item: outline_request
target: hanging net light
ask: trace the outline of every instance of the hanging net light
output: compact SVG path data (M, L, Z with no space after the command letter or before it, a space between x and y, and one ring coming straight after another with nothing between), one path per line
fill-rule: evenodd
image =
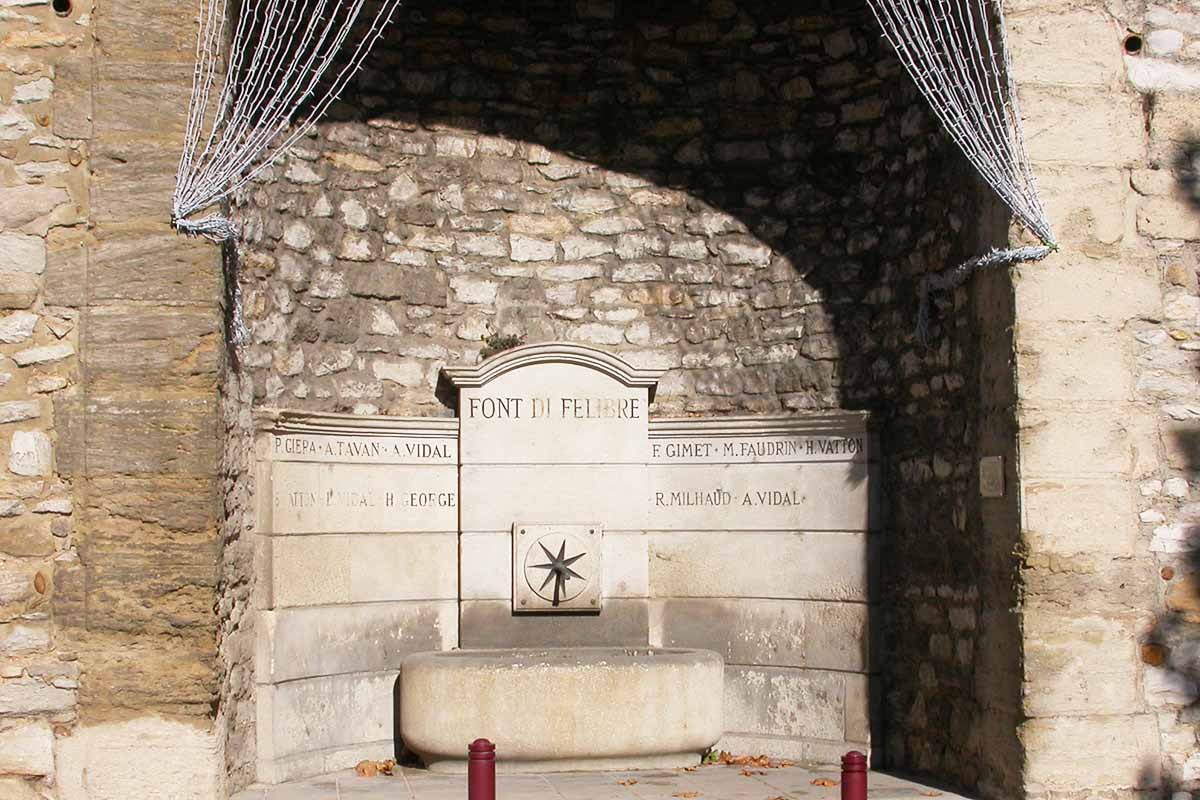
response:
M178 231L220 241L236 237L234 224L218 213L196 220L193 216L218 203L249 182L310 129L344 89L386 27L400 0L380 0L368 11L365 0L202 0L192 92L172 208L172 223ZM220 76L222 49L227 50L227 66Z
M1025 144L1017 95L1013 83L1001 0L867 0L902 63L957 146L1020 222L1041 241L1041 245L994 250L950 269L923 277L919 290L918 337L924 342L928 337L930 292L957 287L978 269L1041 260L1057 249L1050 223L1040 201Z

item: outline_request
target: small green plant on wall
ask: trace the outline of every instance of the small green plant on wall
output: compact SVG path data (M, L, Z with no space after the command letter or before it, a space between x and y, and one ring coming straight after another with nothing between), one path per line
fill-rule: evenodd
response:
M497 333L486 337L483 340L485 346L481 352L481 358L486 359L505 351L519 346L524 343L523 337L517 336L505 336Z

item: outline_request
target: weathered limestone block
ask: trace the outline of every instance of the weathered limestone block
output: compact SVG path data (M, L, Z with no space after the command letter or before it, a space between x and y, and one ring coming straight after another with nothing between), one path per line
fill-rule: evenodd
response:
M88 285L93 300L150 300L214 304L218 296L220 284L220 255L218 249L205 240L186 238L164 228L105 226L97 231L95 242L88 249L90 271ZM74 271L76 264L67 262L62 268L67 271ZM79 281L78 273L68 279Z
M867 671L869 658L867 628L869 609L868 605L800 600L771 600L735 598L664 599L653 603L651 640L656 646L710 649L722 654L727 664L804 667L852 672Z
M1137 208L1137 225L1139 233L1155 239L1176 239L1192 241L1200 240L1200 215L1196 211L1195 203L1188 200L1169 197L1146 197L1139 200Z
M169 139L177 144L184 131L188 101L190 97L194 65L186 58L176 63L110 59L98 59L93 90L94 133L97 138L111 140L114 134L135 134L150 138Z
M393 741L393 695L396 673L390 670L382 673L359 673L318 677L258 687L258 757L262 759L279 762L291 756L325 751L326 764L316 774L352 766L358 759L362 748L386 741L390 747ZM277 773L276 780L287 780L285 768L283 776ZM301 774L315 774L309 770Z
M43 296L46 303L58 306L73 307L83 305L86 301L88 251L85 236L68 229L53 229L47 238L46 269L44 279Z
M54 735L50 724L43 719L11 724L0 723L0 773L52 777L54 770Z
M208 721L155 716L143 716L123 721L81 726L56 742L57 786L62 800L92 800L144 796L149 786L162 796L188 800L218 800L226 795L224 787L224 768L220 744Z
M255 679L261 683L276 683L302 678L353 672L398 670L403 656L415 652L443 650L457 644L458 606L454 600L412 601L281 609L261 612L255 631L257 652Z
M1124 716L1055 717L1031 720L1021 725L1020 737L1025 749L1025 790L1032 795L1047 792L1095 792L1103 788L1149 788L1157 785L1159 772L1158 731L1156 717L1150 713Z
M89 139L92 135L92 98L91 93L93 74L93 63L80 57L60 61L55 67L54 91L52 97L53 133L65 139Z
M841 673L824 671L757 667L726 666L725 729L730 732L778 736L816 738L838 741L845 739L845 679Z
M120 127L119 132L101 132L90 161L92 172L88 185L93 219L100 223L116 224L136 219L162 223L170 220L171 202L179 156L179 144L176 139L148 140L126 138L127 131ZM116 125L118 121L104 119L102 115L98 124ZM112 98L97 99L97 109L104 102L113 102ZM187 249L186 243L180 242L181 252ZM178 113L170 116L184 117Z
M17 716L45 713L69 712L75 708L76 694L74 690L58 688L40 680L32 678L19 678L12 680L0 680L0 708L3 714Z
M221 444L215 432L216 417L212 399L194 399L127 401L108 400L85 407L73 400L56 401L54 416L59 437L56 455L60 471L65 475L75 474L87 465L89 477L117 473L185 475L210 475ZM83 425L85 413L88 429L88 437L84 440Z
M95 35L100 42L105 56L112 59L185 63L190 60L183 54L190 54L196 46L196 22L193 16L175 13L177 9L159 0L131 0L119 7L98 7L94 27ZM130 25L128 21L131 16L143 21L140 25Z
M1137 690L1138 658L1134 620L1093 616L1065 616L1057 612L1040 608L1024 613L1025 680L1024 710L1030 717L1043 717L1064 714L1129 714L1140 710L1140 698Z
M1074 8L1053 14L1031 13L1017 14L1009 17L1008 38L1011 48L1014 80L1020 85L1041 84L1060 86L1093 86L1107 88L1112 86L1124 76L1120 44L1123 32L1112 17L1099 8Z
M1127 401L1133 398L1133 356L1128 338L1119 335L1106 326L1046 324L1034 323L1022 327L1019 338L1018 375L1023 397L1036 402L1059 400L1090 400Z
M1019 268L1017 282L1017 312L1024 321L1093 321L1120 322L1144 315L1153 317L1161 312L1162 298L1155 266L1140 258L1128 257L1119 261L1094 259L1063 254L1052 257L1041 263Z
M406 534L277 536L270 539L272 594L271 607L303 606L343 602L364 602L454 598L457 593L457 537L453 534Z
M1038 173L1039 194L1060 243L1076 245L1085 253L1097 249L1096 244L1110 245L1121 241L1127 232L1127 206L1133 199L1123 171L1114 168L1054 166L1039 166Z
M828 534L760 533L747 531L734 533L668 533L652 535L650 545L650 592L654 597L728 597L751 596L763 598L865 601L869 599L871 578L869 535L863 534ZM830 564L840 564L840 570L829 569Z
M1043 406L1025 405L1020 413L1023 470L1031 477L1097 477L1116 474L1139 477L1155 469L1154 453L1148 451L1145 442L1153 440L1154 420L1122 404L1098 402L1078 402L1069 409L1050 405Z
M171 635L187 629L207 632L211 625L217 578L215 564L172 564L154 556L143 558L106 554L105 558L85 566L88 591L86 625L90 631L107 631ZM200 551L213 554L214 547Z
M1077 557L1121 558L1133 555L1138 529L1134 516L1133 492L1126 482L1115 480L1084 481L1073 479L1058 481L1032 480L1023 481L1024 538L1033 553Z
M156 386L178 390L184 386L204 388L213 386L217 370L221 362L221 321L219 308L192 308L150 309L143 306L112 305L92 308L85 313L83 323L87 332L88 346L84 354L84 365L93 372L92 386L98 391L115 393L136 386L141 392Z
M1135 93L1119 94L1111 90L1053 87L1028 87L1019 90L1021 106L1025 117L1026 140L1031 158L1036 162L1057 162L1103 166L1125 166L1142 163L1146 153L1146 134L1141 98Z
M78 656L80 663L87 665L87 673L80 683L79 702L81 706L102 709L132 709L146 712L206 717L210 714L216 688L215 673L216 663L215 630L177 629L170 635L154 635L113 631L86 631L77 626L75 619L70 619L58 630L62 643Z

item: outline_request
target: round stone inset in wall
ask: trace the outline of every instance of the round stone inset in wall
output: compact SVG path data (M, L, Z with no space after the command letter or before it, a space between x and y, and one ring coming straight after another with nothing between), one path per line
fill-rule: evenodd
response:
M600 611L599 580L601 529L595 525L529 525L519 524L514 526L514 610L520 612L562 612Z

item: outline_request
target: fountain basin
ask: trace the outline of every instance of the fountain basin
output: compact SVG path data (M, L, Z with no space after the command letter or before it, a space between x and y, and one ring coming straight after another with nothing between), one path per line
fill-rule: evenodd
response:
M400 681L400 732L404 743L433 771L465 772L468 742L484 736L496 744L498 769L503 772L670 768L697 764L703 753L720 739L723 731L723 661L717 653L703 650L643 648L546 648L501 650L467 650L415 654L403 660Z

